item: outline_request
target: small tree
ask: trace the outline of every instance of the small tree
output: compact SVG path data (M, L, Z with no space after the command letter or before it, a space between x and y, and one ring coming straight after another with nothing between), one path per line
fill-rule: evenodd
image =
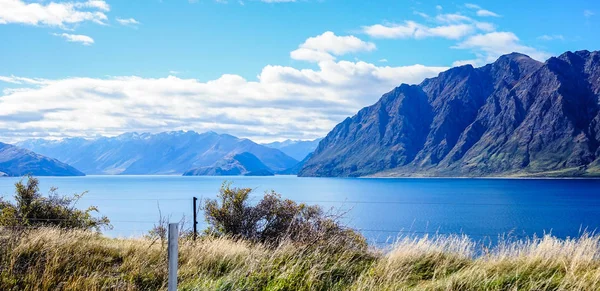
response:
M205 217L209 225L208 234L219 236L228 236L269 244L275 244L287 239L294 242L311 243L334 241L342 246L365 247L366 243L364 237L351 229L343 226L339 221L341 216L326 214L321 207L316 205L309 206L303 203L299 204L289 199L282 199L280 194L273 191L265 193L263 198L255 205L250 204L249 196L253 189L248 188L232 188L230 183L223 183L219 193L217 199L207 199L204 205Z
M75 209L77 201L87 192L76 194L71 197L57 195L57 188L51 188L48 197L44 197L39 191L39 180L28 175L26 184L21 180L15 184L15 194L13 203L0 199L0 226L15 228L46 226L75 229L99 230L104 227L111 228L110 223L107 217L103 216L98 219L91 214L99 212L96 206L90 206L85 210Z

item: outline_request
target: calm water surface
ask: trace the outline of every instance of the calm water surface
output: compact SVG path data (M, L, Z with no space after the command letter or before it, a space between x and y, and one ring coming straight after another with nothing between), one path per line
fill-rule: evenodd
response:
M260 196L265 191L273 189L290 199L345 210L347 223L363 232L373 242L383 242L399 234L421 235L427 233L463 233L478 239L495 239L500 234L510 233L515 237L538 235L549 232L562 238L578 236L582 230L595 231L600 225L600 180L590 179L387 179L299 178L292 176L258 177L192 177L170 176L89 176L85 177L41 177L41 188L44 193L52 186L58 187L61 194L70 194L85 191L90 191L77 205L82 206L97 205L102 213L111 219L114 229L105 233L112 236L130 236L143 234L159 220L159 206L163 216L170 216L172 221L178 221L183 216L192 217L192 197L205 198L214 198L222 182L226 179L234 182L234 186L255 188L254 195ZM1 178L0 183L0 195L9 196L14 193L14 184L19 178ZM199 229L204 229L205 223L200 219Z

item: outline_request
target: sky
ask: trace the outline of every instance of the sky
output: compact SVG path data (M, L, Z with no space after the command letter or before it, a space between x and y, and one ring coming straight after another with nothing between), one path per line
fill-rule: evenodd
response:
M568 51L600 49L600 0L544 1L480 1L476 2L389 0L114 0L49 1L0 0L0 141L13 142L31 138L48 138L113 136L128 132L157 132L178 130L213 131L265 142L289 139L312 139L324 136L338 123L353 115L361 108L376 103L380 96L403 83L416 84L454 66L470 64L477 67L492 62L502 54L520 52L541 61Z

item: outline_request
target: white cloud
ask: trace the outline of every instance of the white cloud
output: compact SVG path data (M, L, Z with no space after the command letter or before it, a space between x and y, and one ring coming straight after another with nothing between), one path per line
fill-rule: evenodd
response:
M110 7L105 1L69 2L60 2L62 3L51 2L46 4L42 3L29 3L19 0L0 0L0 24L18 23L23 24L52 26L64 28L69 24L74 24L89 21L102 24L107 20L107 16L103 12L109 11Z
M366 51L372 51L376 49L375 43L366 42L354 36L336 36L332 31L328 31L318 36L309 38L295 50L289 54L292 59L317 62L329 60L335 60L334 56L338 56L350 53Z
M290 52L290 57L295 60L299 60L312 62L331 61L335 60L334 56L326 52L310 49L304 48L300 48Z
M303 139L323 136L346 117L354 114L362 107L374 103L381 95L402 83L418 83L427 77L431 77L448 68L417 65L401 67L378 66L364 62L334 61L319 62L317 70L305 69L301 70L285 66L265 66L256 81L250 81L236 75L224 75L217 79L205 82L171 76L163 78L145 78L134 76L103 78L70 78L51 80L24 78L12 76L0 77L0 81L22 84L19 88L5 91L0 97L0 128L5 128L1 134L5 141L48 135L56 137L73 136L114 135L129 131L195 130L199 131L214 130L259 140L282 138ZM23 120L22 116L32 116L31 112L38 113L30 120Z
M379 24L363 27L363 31L370 36L378 38L416 38L418 39L430 37L441 37L451 39L459 39L474 32L474 26L467 24L455 24L430 27L411 21L407 21L402 24L393 24L383 25Z
M539 40L549 41L556 40L563 40L565 39L563 35L557 34L553 35L543 35L538 37Z
M499 17L501 16L491 11L483 9L476 11L476 13L477 15L483 17Z
M443 23L455 23L468 22L472 22L473 20L469 17L456 13L449 13L447 14L440 14L436 16L436 20Z
M380 59L379 62L388 62L388 60L384 58L382 59Z
M110 7L105 1L99 0L90 0L86 2L81 2L75 3L75 7L82 8L95 8L104 11L110 11Z
M495 61L500 55L516 52L522 53L528 55L533 58L540 61L545 61L550 55L549 53L521 44L519 39L513 32L493 32L489 33L475 35L468 38L453 47L457 49L470 49L478 56L478 60L458 61L454 64L468 62L477 65L483 65L483 64Z
M94 41L91 37L84 35L69 34L65 33L60 34L54 33L53 35L61 37L65 39L69 42L77 42L82 44L88 46L94 43Z
M442 10L444 8L440 5L436 5L436 9L438 10Z
M431 17L427 14L422 12L416 11L412 12L416 15L423 17L422 18L428 19Z
M475 59L472 59L468 60L462 60L454 61L452 64L453 67L456 67L466 65L470 65L477 66L480 61L481 60Z
M0 76L0 81L7 82L5 83L19 84L40 85L47 83L47 80L38 78L29 78L13 76Z
M583 13L584 17L588 18L594 16L595 14L596 13L591 10L587 10L586 8Z
M469 3L468 3L464 6L470 9L477 10L476 13L478 16L483 17L500 17L500 15L496 13L489 10L484 9L480 6L475 4Z
M477 29L487 32L490 32L495 30L496 28L494 24L486 22L475 22L474 25L475 25Z
M490 32L495 30L495 25L488 22L481 22L464 15L457 13L444 13L431 17L427 16L428 20L438 25L427 25L409 20L400 24L396 23L379 24L362 27L363 32L373 37L380 38L399 38L397 39L414 38L419 39L431 37L438 37L450 39L461 39L478 31Z
M120 18L116 18L116 21L122 25L137 25L141 24L140 22L133 18L125 18L127 19Z
M458 60L452 63L453 66L460 66L468 64L478 66L495 61L501 55L513 52L525 53L535 59L544 60L549 57L549 53L522 44L516 35L511 32L496 32L496 27L494 23L480 21L458 13L440 13L429 18L429 22L437 23L437 26L430 24L426 25L410 20L400 24L393 23L372 25L362 27L364 33L377 38L404 39L412 38L419 39L436 37L455 40L459 42L451 48L471 51L476 57L464 60ZM467 8L476 10L479 16L500 16L475 4L466 3ZM563 36L552 36L554 38L559 39ZM545 35L544 39L549 38Z

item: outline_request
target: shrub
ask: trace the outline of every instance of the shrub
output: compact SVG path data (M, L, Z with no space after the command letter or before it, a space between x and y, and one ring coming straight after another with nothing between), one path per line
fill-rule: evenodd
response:
M14 228L18 229L28 227L51 226L61 228L78 229L95 230L99 231L102 227L110 227L108 218L104 216L99 218L94 217L92 214L98 211L97 207L91 206L84 210L80 210L75 208L77 202L86 193L76 194L71 197L61 196L57 193L57 188L51 188L48 197L44 197L39 191L39 180L28 175L26 184L22 179L15 184L15 194L13 203L0 199L0 226Z
M207 199L204 205L205 216L209 226L207 233L218 236L229 236L272 245L280 243L284 240L305 243L334 242L341 246L346 246L362 248L367 246L364 237L339 223L341 216L326 213L320 206L314 205L310 206L303 203L297 203L288 199L282 199L280 194L273 191L265 193L263 198L256 205L251 205L249 197L253 189L247 188L232 188L230 183L223 183L219 193L217 199Z

